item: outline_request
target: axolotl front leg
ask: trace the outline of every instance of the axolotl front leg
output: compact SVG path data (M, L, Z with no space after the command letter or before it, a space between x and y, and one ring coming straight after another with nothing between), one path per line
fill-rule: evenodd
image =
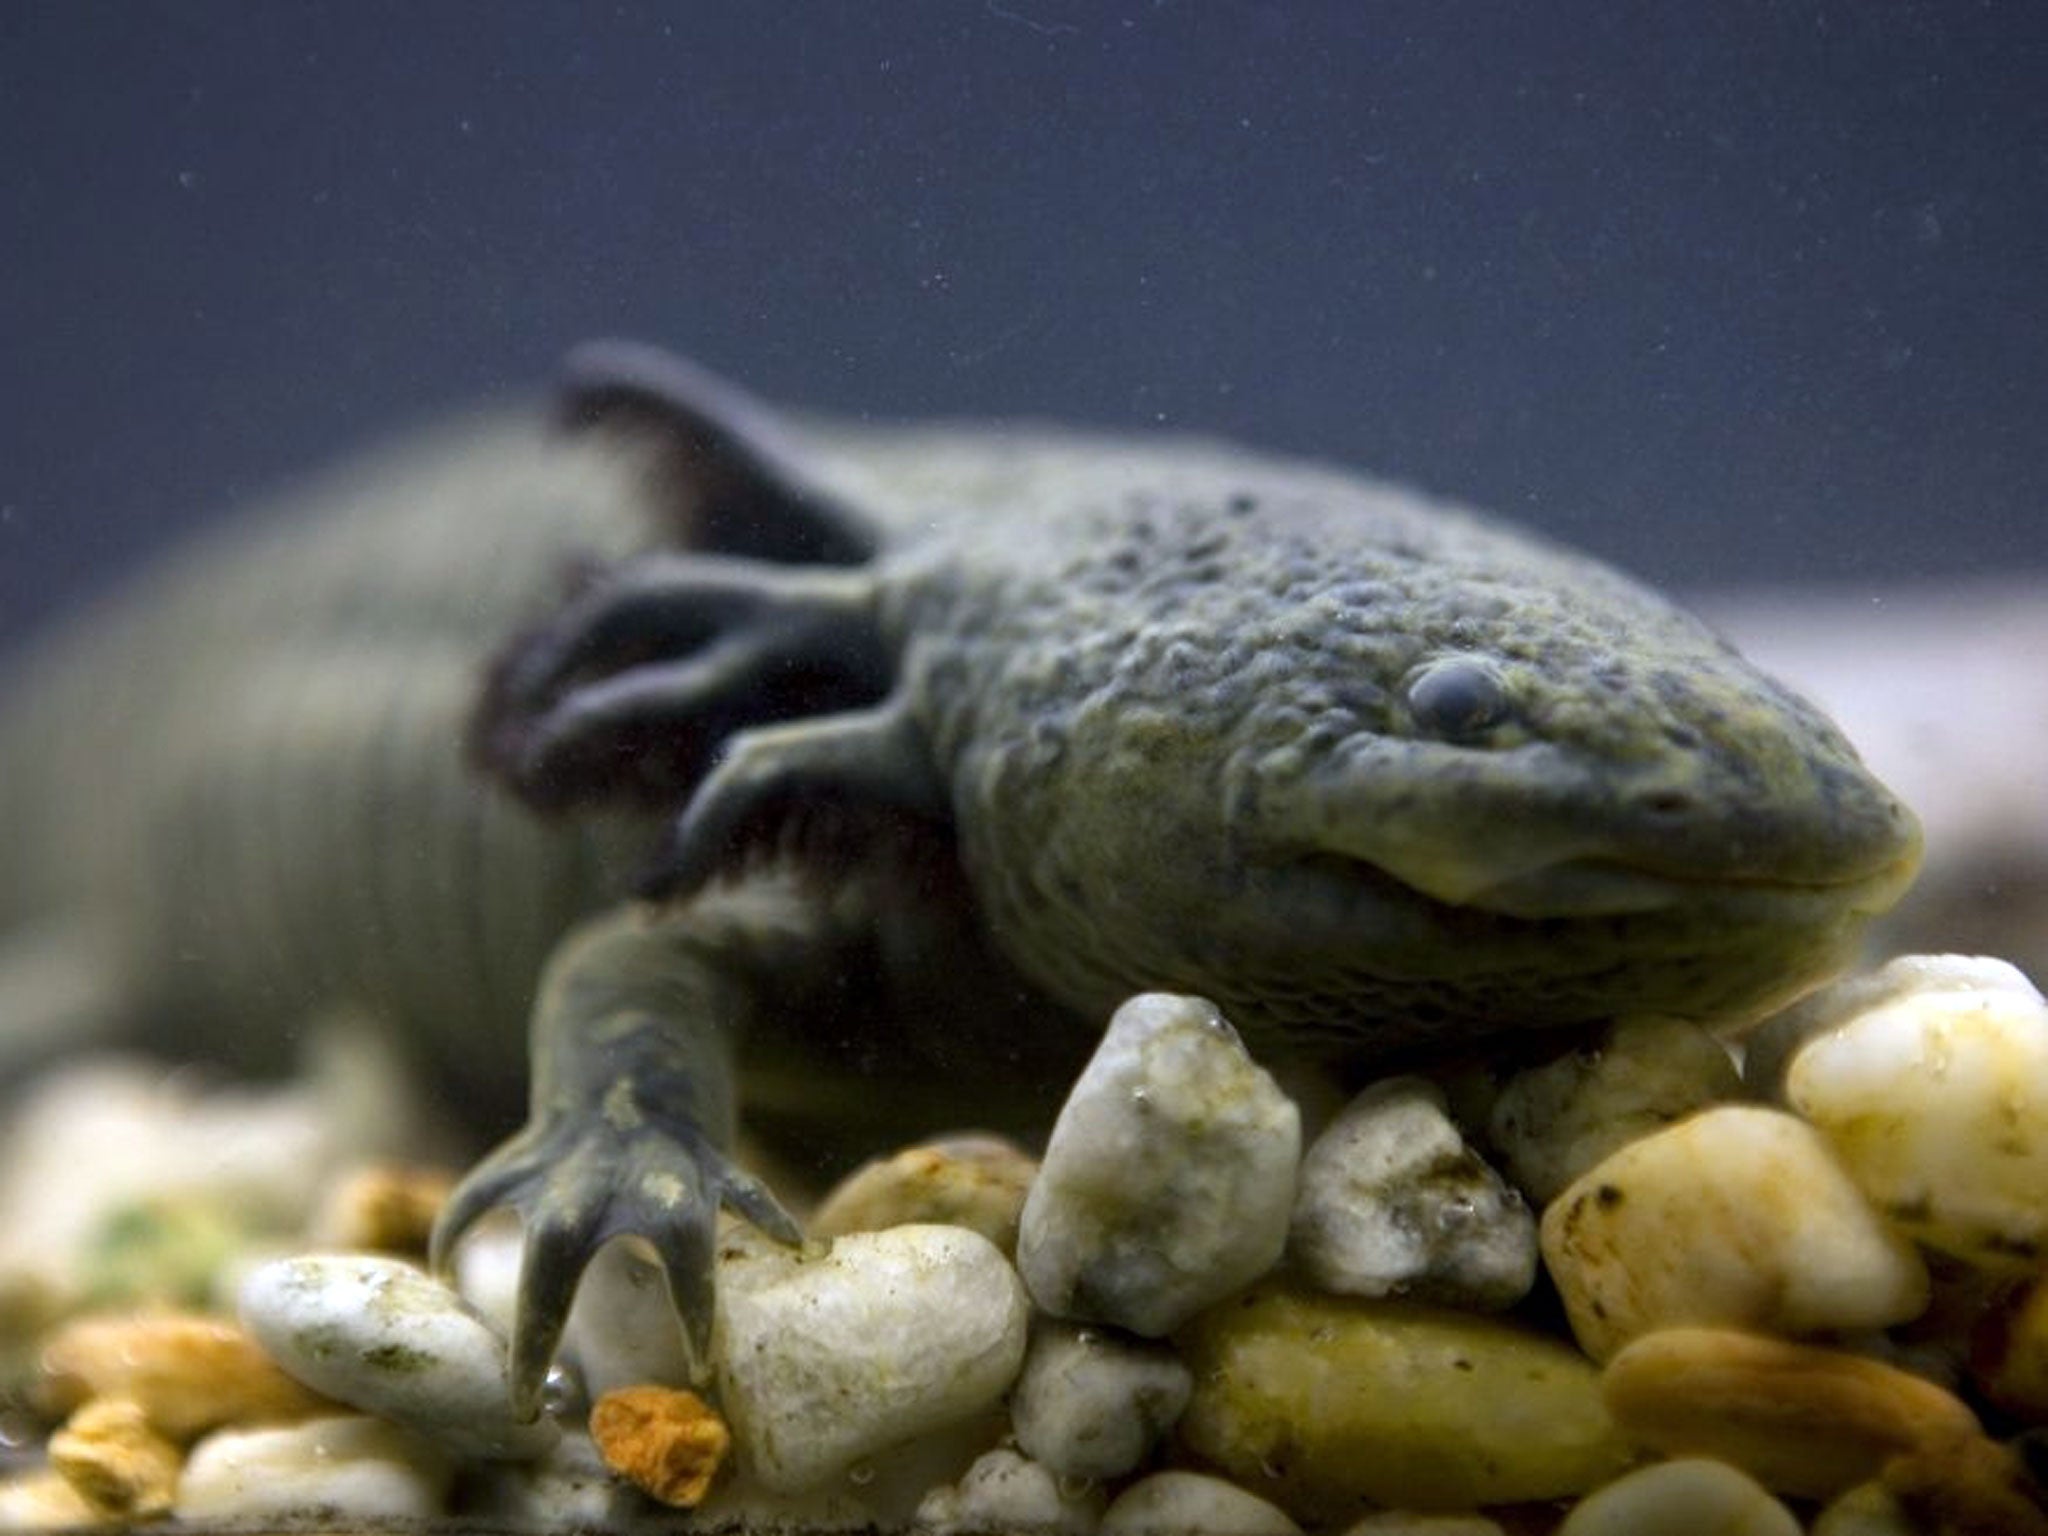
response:
M736 1109L736 1051L758 991L684 922L625 907L570 934L550 960L532 1015L531 1102L528 1124L469 1174L448 1204L434 1232L434 1263L442 1268L461 1235L489 1209L508 1205L523 1218L525 1244L509 1363L516 1404L525 1414L534 1412L581 1273L600 1246L618 1235L638 1235L655 1249L699 1366L709 1358L715 1221L720 1205L728 1205L780 1240L798 1241L799 1228L764 1186L729 1160Z
M875 626L872 581L861 566L799 566L699 550L631 563L511 649L498 668L475 723L474 746L484 766L535 804L554 809L650 800L681 807L648 883L663 901L621 909L568 936L549 964L532 1017L530 1121L461 1183L434 1234L437 1265L486 1210L510 1205L527 1227L509 1367L517 1406L534 1412L580 1275L600 1246L621 1234L645 1238L659 1255L700 1370L710 1359L715 1219L723 1204L784 1241L799 1238L796 1222L730 1156L743 1038L765 1016L786 1029L845 991L849 960L863 943L859 840L905 816L943 822L945 798L912 714L894 691L894 661ZM715 446L722 482L740 485L755 518L775 507L782 473L773 453L751 453L747 413L722 388L707 396L657 365L655 378L606 379L599 392L675 435L683 462ZM754 900L750 885L787 890L794 862L812 900ZM784 516L829 516L815 496L791 490Z

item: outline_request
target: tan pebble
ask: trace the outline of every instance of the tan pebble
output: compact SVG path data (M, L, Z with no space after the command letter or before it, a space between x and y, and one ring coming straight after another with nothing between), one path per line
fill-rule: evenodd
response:
M2019 1457L2011 1450L1979 1434L1931 1438L1887 1463L1880 1480L1919 1527L1946 1536L2048 1536L2048 1512L2042 1505L2043 1490L2031 1482Z
M375 1163L349 1171L326 1190L308 1230L308 1240L319 1247L425 1256L432 1226L453 1185L453 1175L444 1168Z
M1684 1328L1652 1333L1632 1343L1609 1362L1601 1382L1606 1403L1624 1435L1667 1455L1701 1455L1728 1461L1778 1493L1825 1498L1873 1477L1890 1458L1930 1440L1956 1440L1978 1434L1976 1418L1957 1397L1919 1377L1864 1357L1726 1330Z
M43 1469L0 1479L0 1531L38 1532L82 1526L104 1526L109 1517L54 1470Z
M140 1404L154 1430L182 1444L220 1426L286 1423L337 1411L336 1406L283 1372L240 1327L223 1319L193 1313L159 1311L84 1317L64 1326L41 1351L35 1391L42 1408L54 1415L67 1414L92 1398L128 1398Z
M830 1191L807 1224L813 1236L828 1237L918 1223L964 1226L986 1237L1007 1255L1015 1255L1022 1206L1038 1164L1024 1150L1001 1136L958 1136L918 1145L861 1166Z
M1971 1337L1970 1374L1987 1399L2004 1411L2029 1424L2048 1424L2048 1275L2015 1292L2000 1305L1991 1309L1979 1322Z
M1597 1373L1580 1354L1556 1340L1494 1319L1412 1304L1320 1296L1265 1284L1202 1315L1175 1339L1195 1377L1193 1396L1177 1428L1185 1447L1305 1522L1331 1526L1378 1506L1439 1513L1582 1494L1619 1474L1633 1459L1601 1402Z
M96 1399L77 1410L51 1437L48 1448L49 1464L86 1500L106 1515L124 1518L151 1518L168 1512L172 1508L183 1458L179 1448L150 1425L142 1406L131 1399Z
M1740 1469L1718 1460L1689 1458L1663 1462L1636 1470L1588 1496L1574 1508L1555 1536L1802 1536L1799 1522L1785 1506Z
M1580 1177L1544 1211L1541 1248L1580 1344L1596 1359L1604 1359L1638 1335L1669 1326L1708 1325L1790 1334L1887 1326L1912 1317L1926 1305L1930 1288L1924 1265L1909 1245L1884 1225L1813 1128L1784 1113L1751 1105L1711 1109L1622 1148Z
M617 1389L602 1396L592 1408L588 1427L607 1466L655 1499L676 1508L694 1508L704 1499L731 1446L731 1434L723 1420L693 1392L652 1385Z

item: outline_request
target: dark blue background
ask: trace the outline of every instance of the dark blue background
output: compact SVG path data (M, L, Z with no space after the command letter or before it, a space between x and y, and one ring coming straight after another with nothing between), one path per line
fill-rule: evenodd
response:
M1202 3L988 0L583 5L13 3L0 9L0 631L122 568L171 533L379 430L470 395L528 387L579 336L623 332L673 342L769 394L850 411L1016 413L1204 428L1353 461L1515 514L1676 585L2048 565L2048 11L2021 4Z

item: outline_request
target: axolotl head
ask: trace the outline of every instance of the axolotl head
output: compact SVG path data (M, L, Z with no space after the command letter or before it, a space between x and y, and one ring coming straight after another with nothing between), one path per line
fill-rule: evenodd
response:
M996 930L1033 971L1077 1002L1099 1007L1139 984L1212 995L1267 1047L1426 1046L1648 1011L1724 1022L1754 1016L1840 966L1863 924L1901 896L1918 864L1919 826L1825 717L1666 600L1607 567L1486 521L1334 475L1209 495L1199 489L1136 502L1094 527L1087 567L1062 571L1044 632L1097 637L1063 657L1064 691L1019 689L1033 713L989 737L972 773L1009 814L962 820L966 849Z

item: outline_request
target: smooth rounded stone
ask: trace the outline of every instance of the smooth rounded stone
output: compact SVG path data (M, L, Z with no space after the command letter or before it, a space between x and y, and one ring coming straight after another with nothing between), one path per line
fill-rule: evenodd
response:
M1284 1250L1300 1157L1300 1114L1249 1054L1213 1004L1199 998L1145 993L1120 1007L1054 1124L1041 1169L1024 1205L1017 1261L1035 1302L1053 1315L1115 1325L1146 1336L1159 1336L1272 1268Z
M280 1369L243 1328L217 1317L177 1310L80 1317L62 1326L39 1350L33 1392L38 1405L53 1416L68 1414L93 1398L134 1401L157 1432L182 1445L217 1427L286 1423L340 1412L340 1405L312 1390Z
M393 1520L428 1520L444 1515L453 1470L443 1453L397 1426L369 1417L344 1416L278 1429L219 1431L198 1443L186 1464L173 1511L178 1520L198 1524L295 1518L356 1524Z
M1513 1181L1538 1205L1549 1202L1577 1178L1614 1151L1710 1105L1742 1097L1742 1082L1726 1047L1707 1030L1685 1021L1645 1016L1616 1022L1589 1044L1542 1065L1516 1073L1502 1085L1487 1122L1488 1135Z
M82 1407L50 1438L47 1450L50 1464L93 1505L110 1516L125 1520L154 1518L171 1509L183 1457L177 1446L151 1425L141 1405L129 1399L99 1399Z
M46 1468L0 1478L0 1531L42 1532L79 1527L105 1527L108 1517L59 1474Z
M1543 1254L1581 1346L1600 1361L1640 1334L1683 1324L1721 1325L1787 1334L1887 1326L1917 1315L1928 1303L1926 1268L1911 1246L1880 1219L1812 1127L1780 1111L1750 1105L1713 1108L1628 1145L1586 1172L1545 1210L1540 1227Z
M1403 1296L1478 1310L1504 1310L1526 1295L1534 1280L1538 1258L1535 1217L1521 1198L1469 1147L1446 1112L1443 1091L1419 1077L1401 1077L1380 1082L1352 1099L1304 1155L1289 1239L1291 1256L1316 1287L1340 1293L1370 1297Z
M998 1448L980 1456L957 1483L934 1489L919 1505L915 1518L916 1529L942 1535L996 1531L1040 1532L1086 1536L1096 1531L1107 1502L1106 1496L1092 1484L1070 1485L1050 1468L1015 1451Z
M1118 1477L1135 1469L1179 1419L1192 1391L1192 1373L1167 1346L1044 1317L1033 1326L1025 1359L1010 1405L1016 1440L1025 1452L1060 1476L1098 1480Z
M1743 1039L1743 1077L1752 1097L1785 1104L1785 1077L1791 1061L1806 1044L1862 1015L1914 995L1998 991L2024 997L2037 991L2017 967L1995 958L1949 954L1900 955L1871 971L1850 974L1813 992L1793 1006L1768 1019Z
M1383 1511L1367 1516L1344 1529L1342 1536L1507 1536L1500 1522L1479 1514L1433 1514L1405 1511Z
M1881 1484L1873 1482L1857 1485L1834 1499L1816 1516L1809 1529L1809 1536L1922 1536L1922 1527L1910 1517L1895 1495Z
M1803 1043L1785 1069L1786 1101L1820 1130L1866 1195L1903 1231L1927 1246L1983 1268L2015 1274L2039 1269L2048 1251L2048 1003L2016 970L1999 961L1960 957L1917 957L1915 965L1884 968L1896 984L1882 1002L1859 1010Z
M1148 1476L1123 1491L1103 1514L1098 1530L1101 1536L1272 1536L1297 1536L1301 1528L1278 1506L1220 1478L1184 1471L1165 1471Z
M720 1398L751 1471L770 1489L792 1493L823 1483L862 1458L906 1439L974 1417L996 1404L1015 1381L1025 1350L1029 1305L1016 1271L988 1239L961 1227L912 1225L842 1237L820 1258L793 1252L743 1233L731 1233L722 1248L715 1350Z
M415 1430L455 1454L470 1459L524 1459L539 1455L559 1437L559 1427L548 1417L521 1423L512 1409L504 1343L471 1312L456 1293L404 1261L379 1256L313 1255L270 1262L250 1274L242 1286L238 1306L243 1324L286 1371L314 1389L353 1407Z
M1722 1329L1682 1328L1646 1335L1617 1354L1604 1371L1601 1391L1617 1425L1633 1440L1668 1455L1700 1455L1730 1462L1778 1493L1823 1499L1872 1478L1890 1459L1923 1443L1955 1444L1980 1435L1975 1416L1956 1396L1920 1378L1869 1358Z
M1581 1500L1557 1529L1556 1536L1802 1536L1800 1523L1781 1501L1740 1470L1721 1461L1692 1458L1662 1462L1632 1472Z
M955 1136L920 1144L863 1165L832 1188L805 1225L814 1237L832 1237L908 1224L962 1225L985 1236L1006 1254L1015 1254L1024 1199L1038 1168L1037 1161L1011 1140L993 1135Z
M1371 1506L1438 1512L1578 1495L1613 1478L1632 1458L1601 1401L1598 1373L1582 1356L1561 1342L1499 1320L1411 1304L1326 1297L1266 1284L1201 1316L1178 1337L1196 1385L1178 1432L1184 1446L1305 1520L1324 1525L1355 1518Z

